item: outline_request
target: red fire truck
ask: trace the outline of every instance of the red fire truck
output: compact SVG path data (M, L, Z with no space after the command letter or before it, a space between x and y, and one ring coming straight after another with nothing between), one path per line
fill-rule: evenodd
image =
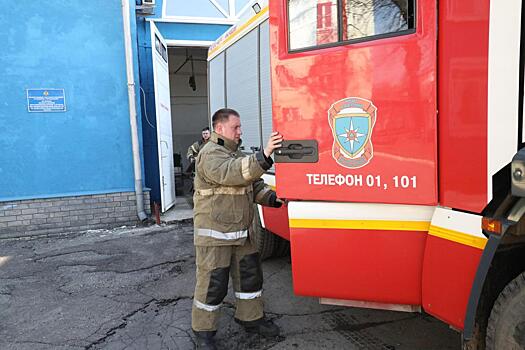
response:
M522 224L525 210L525 157L523 123L524 57L522 3L516 0L274 0L253 2L253 16L244 19L209 48L210 110L225 106L240 110L245 131L245 150L257 149L272 129L279 131L287 141L276 155L275 172L264 177L289 204L280 210L261 208L255 224L290 241L294 290L297 295L318 297L323 303L414 312L423 310L462 332L465 349L525 349L525 228Z

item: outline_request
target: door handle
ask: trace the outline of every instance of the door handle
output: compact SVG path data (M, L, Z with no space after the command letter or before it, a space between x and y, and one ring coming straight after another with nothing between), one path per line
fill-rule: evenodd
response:
M289 140L282 142L282 147L275 150L275 161L278 163L314 163L318 162L318 145L316 140Z
M294 144L292 145L291 145L287 148L281 148L276 150L276 154L290 157L291 158L301 158L307 155L309 155L313 154L314 150L312 148L308 147L304 147L298 144Z

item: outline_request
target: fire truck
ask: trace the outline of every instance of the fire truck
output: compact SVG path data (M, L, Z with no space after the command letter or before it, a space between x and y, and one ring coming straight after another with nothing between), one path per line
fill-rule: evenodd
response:
M242 116L244 152L260 149L272 129L280 132L286 141L275 154L276 166L264 179L275 188L279 197L288 201L281 209L259 208L253 231L262 250L268 255L285 240L290 242L294 293L319 298L321 303L402 311L429 313L462 333L464 349L525 349L525 160L523 112L524 68L524 34L522 2L517 0L276 0L252 2L253 12L217 40L209 49L209 112L222 107L236 108Z

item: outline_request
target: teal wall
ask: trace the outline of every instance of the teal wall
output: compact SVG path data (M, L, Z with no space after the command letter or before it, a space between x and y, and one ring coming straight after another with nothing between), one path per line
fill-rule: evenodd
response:
M65 0L48 0L44 2L29 0L17 0L9 3L0 13L0 22L3 26L0 35L0 201L19 199L125 191L134 189L123 32L121 1L92 0L88 3ZM27 88L65 88L67 111L62 113L31 113L27 111L26 92ZM130 0L136 74L138 81L138 64L136 42L136 26L134 13L135 1Z
M134 191L133 164L132 160L121 2L117 0L92 0L88 3L64 0L49 0L44 3L31 0L12 1L0 13L0 21L3 25L0 38L0 201L68 196L126 191ZM151 68L151 49L149 23L142 17L135 18L135 0L130 0L131 22L136 88L140 148L144 155L143 175L146 180L145 186L152 188L152 198L158 201L158 162L156 146L156 130L146 123L143 113L147 108L149 119L155 121L153 81ZM167 39L213 41L228 29L230 25L179 23L158 23L159 29ZM57 88L65 90L67 112L47 113L31 113L27 111L26 88ZM157 2L154 18L161 17L162 0ZM144 125L144 146L142 142L142 125ZM143 88L145 94L140 93L139 86Z

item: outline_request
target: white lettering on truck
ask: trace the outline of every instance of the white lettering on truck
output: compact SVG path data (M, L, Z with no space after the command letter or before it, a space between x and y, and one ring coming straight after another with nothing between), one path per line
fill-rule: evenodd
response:
M417 176L393 176L390 182L383 182L381 175L357 175L349 174L345 175L341 174L306 174L308 185L321 186L336 186L359 187L374 187L386 190L390 187L407 189L411 188L415 189L417 186Z

